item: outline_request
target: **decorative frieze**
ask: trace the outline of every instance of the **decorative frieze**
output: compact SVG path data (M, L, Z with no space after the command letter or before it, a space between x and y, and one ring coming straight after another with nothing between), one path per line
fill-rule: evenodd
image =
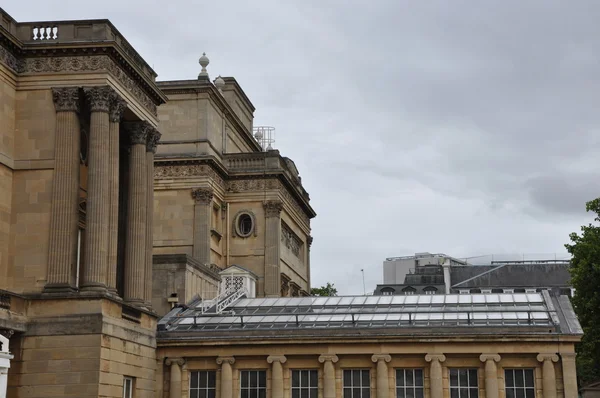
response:
M282 226L281 241L296 257L300 258L300 252L303 242L286 224L282 222Z
M19 72L19 60L10 52L6 49L4 47L0 46L0 62L4 64L10 69L17 73Z
M53 99L56 111L58 112L65 111L79 112L79 87L58 87L52 89Z
M110 106L112 99L115 94L114 90L108 86L99 86L97 87L85 87L84 92L89 103L92 112L109 112Z
M221 187L226 186L222 178L211 166L204 164L193 164L171 165L163 165L159 163L154 167L154 178L157 179L183 178L190 177L198 177L205 176L211 178L215 183Z

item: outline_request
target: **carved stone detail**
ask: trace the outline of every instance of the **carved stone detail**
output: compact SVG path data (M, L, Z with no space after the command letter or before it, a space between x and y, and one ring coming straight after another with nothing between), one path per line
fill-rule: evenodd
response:
M214 193L212 189L202 188L196 188L191 191L191 193L192 197L197 204L205 205L209 205L211 203L214 196Z
M312 236L308 236L307 238L307 242L309 250L310 250L311 247L313 242L313 238Z
M180 366L183 366L186 362L187 361L183 358L176 358L178 357L172 358L170 357L165 359L165 364L168 366L172 366L170 365L176 364Z
M111 102L112 98L115 93L111 87L107 86L99 86L97 87L84 87L84 92L89 103L92 112L109 112Z
M109 116L110 122L116 123L120 122L125 109L127 107L127 103L119 96L115 93L111 99Z
M52 93L56 111L59 112L64 111L79 112L79 87L57 87L52 89Z
M391 361L391 356L388 354L373 354L371 358L372 362L376 363L381 360L382 360L388 363Z
M321 363L323 363L327 361L330 361L334 363L337 363L339 359L337 355L333 354L324 354L320 356L319 355L318 361Z
M270 200L263 203L263 206L265 210L266 217L279 217L281 212L283 209L283 204L281 201L275 200Z
M500 355L496 354L481 354L480 357L480 361L485 363L485 362L489 360L493 360L495 362L499 362L501 359Z
M540 362L549 361L556 362L554 363L558 362L559 358L555 353L541 353L537 355L537 360Z
M446 360L446 356L443 354L428 354L425 356L425 360L428 362L436 361L440 362L444 362Z
M106 71L112 74L127 90L131 94L151 113L156 116L157 112L156 104L134 79L133 79L107 55L98 55L94 56L51 57L33 58L27 58L20 62L18 69L20 73L72 72L83 72Z
M10 52L1 46L0 47L0 62L4 64L9 68L18 73L20 68L19 65L20 63L18 59Z
M161 133L157 130L154 128L150 128L148 134L146 144L146 151L149 152L156 153L157 146L159 141L161 137Z
M281 241L296 257L300 258L300 250L302 246L303 242L286 224L282 222L281 237Z
M216 363L219 365L221 365L226 362L232 365L235 363L235 358L233 357L219 357L216 359Z
M151 127L147 122L143 121L138 121L134 122L128 122L124 123L124 129L129 136L131 145L146 145L147 136L149 131Z
M215 183L221 187L225 187L225 183L221 177L211 166L204 164L171 165L160 165L160 163L154 167L154 177L157 179L180 178L203 176L206 176L212 179Z
M270 363L278 362L282 364L286 362L287 360L287 358L283 355L271 355L267 357L267 362Z

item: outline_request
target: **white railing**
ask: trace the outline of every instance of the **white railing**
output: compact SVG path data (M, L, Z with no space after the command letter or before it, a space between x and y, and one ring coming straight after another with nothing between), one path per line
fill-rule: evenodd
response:
M248 296L248 290L244 287L242 287L236 290L232 288L226 290L221 293L213 299L209 300L203 300L200 305L200 309L202 314L206 313L210 309L216 306L216 314L220 313L230 305L244 295Z

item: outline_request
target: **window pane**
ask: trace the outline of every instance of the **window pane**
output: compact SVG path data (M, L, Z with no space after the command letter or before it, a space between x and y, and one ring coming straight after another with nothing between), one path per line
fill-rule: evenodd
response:
M478 389L476 388L471 388L470 391L470 398L478 398Z
M469 384L467 385L474 387L474 386L478 386L477 369L470 369L469 372Z
M206 391L205 389L201 389L199 390L198 391L198 398L207 398L206 395Z
M535 398L535 390L533 389L527 389L526 392L526 398Z
M417 369L413 372L415 372L415 384L413 385L420 387L418 386L422 387L423 385L423 370L421 369Z
M519 370L515 370L515 386L518 387L524 387L524 377L523 372L520 368Z
M259 389L258 392L258 398L266 398L266 389Z
M468 398L468 388L460 388L459 390L461 398ZM461 380L462 382L462 377Z
M207 391L207 398L215 398L216 394L216 390L214 389L210 389L208 390Z
M525 390L520 388L518 389L516 389L516 398L525 398Z
M352 398L351 388L344 388L344 390L343 397L346 398Z
M241 386L244 387L248 387L249 385L249 378L248 371L242 371L241 374ZM247 397L243 397L241 398L245 398Z
M506 387L514 387L514 371L509 369L505 371L505 379Z
M450 372L450 385L454 387L457 387L458 385L458 370L456 369L451 369Z
M364 370L360 373L362 373L362 386L370 387L370 382L369 378L370 374L368 370ZM364 396L362 397L364 398Z
M406 398L414 398L414 392L413 388L407 388L405 389L406 393Z
M311 370L310 373L310 386L313 387L318 387L318 371L316 370ZM315 397L316 398L316 394Z
M216 372L214 371L208 371L208 387L213 388L217 387L216 386Z
M360 370L352 370L352 386L360 386Z
M506 398L515 398L515 395L514 388L507 388L506 391Z
M458 389L453 388L451 389L450 390L450 394L451 398L459 398Z
M396 372L396 385L399 386L404 386L404 370L400 369L399 368Z
M465 369L459 369L458 371L458 375L459 385L462 386L467 386L467 370ZM461 394L462 396L462 393Z
M406 372L406 386L414 386L413 374L412 370L408 369L404 372Z
M301 392L300 397L303 398L309 398L308 392L310 391L306 388L304 388L300 389Z
M306 371L301 371L300 374L300 385L303 387L307 387L308 385L308 372Z
M198 398L198 390L196 389L192 389L190 392L190 398Z
M208 378L207 372L203 372L201 371L199 372L195 372L197 376L197 384L199 388L206 388L207 386L207 376Z
M245 389L241 389L241 398L249 398L249 390Z
M424 393L423 388L416 388L415 391L415 398L424 398Z
M524 370L525 374L525 385L528 387L534 387L534 371L531 369L526 369Z
M344 370L343 375L343 383L344 387L349 387L352 385L351 380L351 371L349 370Z
M311 388L310 391L310 397L313 398L318 398L318 389L316 386L315 388Z
M254 371L251 371L250 374L250 387L258 387L258 372Z
M300 378L300 374L299 376L300 371L296 370L293 370L292 373L292 387L298 387L301 385L299 384Z
M292 398L300 398L300 389L296 389L294 387L291 391L291 394Z
M404 389L402 388L398 388L396 391L396 397L399 398L405 398L404 391Z
M362 398L370 398L370 389L368 388L362 388Z
M199 372L191 372L190 388L197 388L198 386L198 382Z

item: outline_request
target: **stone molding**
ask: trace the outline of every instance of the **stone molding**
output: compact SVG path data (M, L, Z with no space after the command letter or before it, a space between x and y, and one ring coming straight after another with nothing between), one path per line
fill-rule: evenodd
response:
M428 354L425 356L425 360L428 362L436 361L440 362L444 362L446 360L446 356L443 354Z
M161 133L156 129L152 127L149 130L147 137L146 146L146 151L149 152L156 153L157 146L159 141L161 137Z
M271 364L271 363L278 362L282 364L284 364L287 360L287 358L283 355L271 355L267 357L267 362Z
M313 242L313 237L309 235L307 238L307 242L309 250L310 250L311 247Z
M204 188L196 188L191 190L191 195L194 200L196 204L204 205L208 205L211 203L214 196L214 192L212 189Z
M57 113L62 111L69 112L79 112L79 87L57 87L52 89L53 100L55 107Z
M110 122L116 123L120 122L125 109L127 106L127 102L115 93L111 98L109 114L109 118Z
M258 236L258 227L256 217L253 211L247 209L243 209L238 211L233 218L232 233L232 237L237 237L246 238L250 236ZM238 219L242 214L246 214L250 216L252 220L253 225L253 229L251 233L246 236L242 235L239 229Z
M339 359L337 355L333 354L324 354L320 356L319 355L318 361L321 363L323 363L327 361L330 361L334 363L337 363Z
M577 354L573 352L574 353L560 353L560 356L563 361L566 359L567 360L575 360L577 355Z
M186 360L184 358L178 357L173 357L175 358L170 357L165 359L165 365L168 366L175 364L179 365L181 367L185 365L186 364Z
M228 363L232 366L235 362L235 358L232 356L228 357L219 357L215 360L218 365L222 365L224 363Z
M146 145L148 133L151 127L147 122L143 121L136 121L134 122L128 122L124 123L124 129L129 136L131 145Z
M281 212L283 209L283 202L282 202L278 200L270 200L264 202L263 205L265 212L267 218L272 217L280 217Z
M154 178L157 179L182 178L204 176L211 178L218 186L225 188L225 184L223 179L211 166L204 164L194 164L172 165L161 165L160 163L154 166Z
M388 354L373 354L371 358L372 362L376 363L379 361L384 361L388 363L391 361L391 356Z
M559 358L555 353L541 353L537 355L537 360L540 362L549 361L556 362L554 363L558 362Z
M90 104L90 108L92 112L109 112L113 96L116 95L114 91L111 87L107 86L97 86L95 87L84 87L84 91L86 98Z
M484 363L489 360L493 360L494 362L498 362L502 359L501 358L499 354L481 354L479 358L481 362L485 362Z
M19 72L19 62L17 58L9 51L0 45L0 62L4 64L10 69L14 72L17 73Z

